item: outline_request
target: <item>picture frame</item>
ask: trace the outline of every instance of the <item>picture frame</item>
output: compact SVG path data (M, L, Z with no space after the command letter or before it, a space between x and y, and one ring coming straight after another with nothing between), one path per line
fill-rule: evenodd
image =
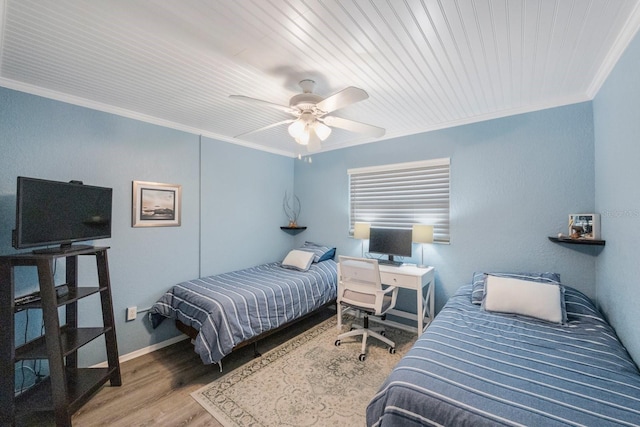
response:
M181 226L181 198L182 186L177 184L170 184L154 182L140 181L133 181L132 186L132 227L158 227Z
M600 240L600 214L588 213L586 214L569 214L569 236L574 239L596 240Z

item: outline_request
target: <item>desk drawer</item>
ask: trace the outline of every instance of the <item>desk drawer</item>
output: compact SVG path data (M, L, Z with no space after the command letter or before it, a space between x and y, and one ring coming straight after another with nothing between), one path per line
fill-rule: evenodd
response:
M414 276L398 274L394 273L381 272L381 279L383 284L389 285L393 285L405 288L410 288L417 289L420 278Z

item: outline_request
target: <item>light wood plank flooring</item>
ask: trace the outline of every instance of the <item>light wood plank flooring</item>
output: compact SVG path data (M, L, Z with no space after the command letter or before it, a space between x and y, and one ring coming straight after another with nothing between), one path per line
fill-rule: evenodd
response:
M223 360L224 371L221 375L218 365L203 365L188 339L121 364L122 380L123 384L119 387L104 386L90 401L74 414L72 420L74 426L107 426L114 427L147 426L221 426L218 422L191 397L190 393L239 367L253 359L253 344L234 351ZM336 314L335 309L327 308L317 314L266 338L259 343L258 350L263 353L281 344L312 326ZM17 426L53 426L52 415L41 415L18 421Z

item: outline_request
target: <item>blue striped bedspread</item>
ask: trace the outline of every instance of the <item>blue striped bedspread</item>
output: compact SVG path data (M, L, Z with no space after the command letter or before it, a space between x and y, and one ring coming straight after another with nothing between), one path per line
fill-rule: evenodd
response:
M152 321L156 327L164 317L177 319L199 331L195 344L195 350L205 364L218 363L237 345L263 333L274 329L309 313L336 298L337 290L337 264L332 259L312 264L308 271L298 271L281 267L280 261L237 271L202 278L181 283L172 287L150 309Z
M408 426L441 425L452 426L521 425L534 426L579 425L591 426L640 425L640 373L613 330L603 319L590 300L577 290L567 287L565 293L568 321L567 325L557 325L523 317L487 313L470 302L471 285L460 288L395 368L369 404L366 415L368 426Z

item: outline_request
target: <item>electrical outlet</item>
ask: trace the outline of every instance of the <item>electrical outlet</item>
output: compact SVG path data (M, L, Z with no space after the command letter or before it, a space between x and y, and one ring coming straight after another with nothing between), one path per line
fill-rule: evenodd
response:
M137 315L137 307L135 306L131 307L128 307L126 313L126 320L129 321L135 320Z

